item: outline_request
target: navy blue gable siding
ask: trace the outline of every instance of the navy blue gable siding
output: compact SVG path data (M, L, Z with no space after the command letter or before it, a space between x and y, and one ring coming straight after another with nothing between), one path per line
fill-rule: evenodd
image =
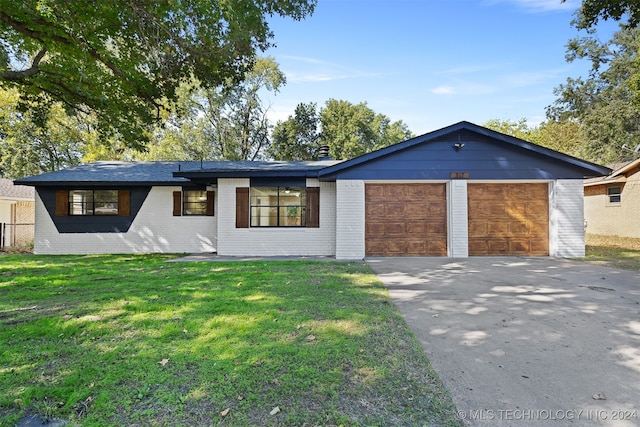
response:
M323 178L378 180L449 180L452 174L462 174L472 180L498 180L583 179L586 170L569 163L468 130L459 130L401 150L340 170ZM458 152L454 149L454 144L465 144Z
M152 187L116 187L108 189L123 189L130 190L130 216L81 216L77 215L69 216L56 216L56 190L81 189L81 187L65 188L37 187L36 190L59 233L108 233L127 232L143 204ZM167 210L171 211L172 207L171 200L167 200Z

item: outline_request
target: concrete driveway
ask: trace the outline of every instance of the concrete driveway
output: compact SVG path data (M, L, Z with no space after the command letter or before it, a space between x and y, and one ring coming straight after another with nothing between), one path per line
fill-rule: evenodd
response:
M640 426L640 274L573 261L548 258L479 257L463 259L437 258L372 258L366 260L389 289L392 298L423 347L434 368L451 393L461 419L469 426L484 425L575 425Z

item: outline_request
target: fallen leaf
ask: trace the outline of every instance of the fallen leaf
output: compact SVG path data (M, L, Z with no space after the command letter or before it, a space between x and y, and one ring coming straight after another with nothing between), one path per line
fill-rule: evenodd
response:
M183 329L183 333L186 334L189 332L185 329Z
M220 411L220 416L223 417L224 417L229 413L230 409L231 408L228 408L226 409L221 412Z
M280 408L277 406L271 410L270 415L274 415L280 412Z
M170 359L166 358L158 362L156 362L162 366L164 366L170 361L168 360Z
M244 398L245 397L240 395L236 398L240 401L244 399Z
M306 339L308 341L312 341L316 339L316 337L312 334L311 334L307 336Z
M279 380L276 378L275 377L272 381L273 384L278 385L279 385Z

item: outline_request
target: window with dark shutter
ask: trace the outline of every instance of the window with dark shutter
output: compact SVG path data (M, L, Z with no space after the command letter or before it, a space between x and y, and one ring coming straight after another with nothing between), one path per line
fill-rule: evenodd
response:
M249 228L249 187L240 187L236 189L236 228Z
M320 187L308 187L306 190L306 227L311 228L317 228L321 225L319 223L320 217Z

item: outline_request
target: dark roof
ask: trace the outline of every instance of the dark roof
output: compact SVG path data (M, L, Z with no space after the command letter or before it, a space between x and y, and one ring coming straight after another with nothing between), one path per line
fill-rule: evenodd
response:
M463 130L474 132L512 146L521 148L550 158L559 161L570 164L578 168L583 170L585 175L606 175L612 171L608 168L558 152L532 143L527 141L494 131L490 129L464 121L446 127L378 150L343 162L323 169L320 173L321 177L334 176L340 172L394 153L408 149L417 145L427 143L448 134Z
M99 161L94 163L84 164L71 168L16 180L17 184L32 186L45 186L78 185L87 184L103 186L116 185L181 185L190 182L190 178L214 179L220 177L283 176L306 176L311 172L336 163L335 161L299 162L264 162L242 161L174 161L140 162Z
M341 162L329 160L321 161L229 161L205 162L202 168L194 168L188 169L182 168L182 170L174 173L174 177L184 177L192 179L239 178L266 177L317 177L319 170L336 164Z
M6 179L0 179L0 199L23 200L33 201L35 198L35 189L27 186L15 185L12 180Z

